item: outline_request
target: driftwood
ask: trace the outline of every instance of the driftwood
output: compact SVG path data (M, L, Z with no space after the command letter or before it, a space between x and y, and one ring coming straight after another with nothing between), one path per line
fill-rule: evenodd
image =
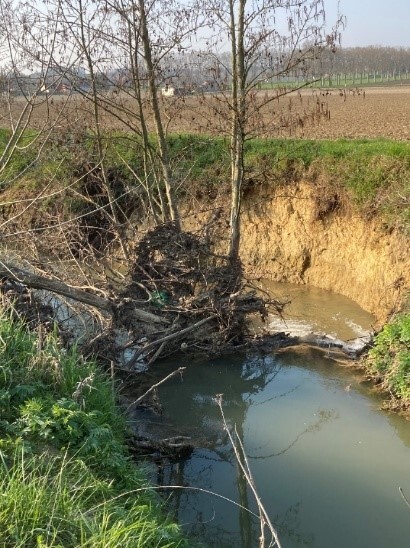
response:
M0 261L0 277L12 280L31 288L44 290L61 295L96 308L113 315L118 311L119 306L109 299L103 298L92 293L71 286L60 281L35 274ZM149 312L137 308L133 308L132 313L133 320L149 323L168 323L167 320Z
M138 398L127 407L126 411L129 411L130 408L136 406L159 386L174 376L179 373L182 376L183 371L185 371L186 367L180 367L176 370L175 370L160 381L151 386L147 391Z
M160 339L155 340L144 347L138 350L134 355L129 361L127 365L131 368L137 363L138 359L142 354L146 354L153 348L159 345L161 345L171 340L177 339L183 335L188 333L198 328L204 324L217 317L218 316L214 314L195 323L183 329L173 333L167 335Z
M156 454L165 457L177 459L188 458L195 448L190 437L182 436L179 435L168 438L164 438L156 440L141 436L133 436L129 441L129 446L134 452L148 454L146 453Z
M254 293L245 292L241 264L214 253L212 242L197 235L179 231L172 223L158 226L151 230L140 240L134 253L128 260L129 273L121 286L115 285L117 294L106 294L93 287L73 287L52 276L32 273L0 260L0 277L27 288L44 290L103 311L106 315L98 315L99 327L104 323L104 333L83 344L84 351L105 360L119 362L126 359L129 372L142 356L149 365L160 357L168 356L183 350L210 353L219 353L225 350L242 348L247 332L247 319L250 314L260 314L263 320L268 314L267 307L276 304L260 297ZM131 347L135 347L132 352L123 353ZM200 328L208 322L207 329Z

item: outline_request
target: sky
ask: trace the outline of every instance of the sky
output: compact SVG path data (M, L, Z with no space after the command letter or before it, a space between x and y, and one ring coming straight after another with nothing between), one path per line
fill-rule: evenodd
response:
M342 34L342 47L349 47L375 45L410 48L410 0L339 0L325 0L326 14L327 23L330 25L336 18L338 3L341 13L346 16L347 22L346 27Z

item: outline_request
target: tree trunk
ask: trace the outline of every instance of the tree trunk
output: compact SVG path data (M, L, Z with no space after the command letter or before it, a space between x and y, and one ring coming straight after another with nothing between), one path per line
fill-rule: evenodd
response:
M153 157L143 105L139 62L138 58L139 54L138 50L140 43L140 30L135 23L137 17L135 13L137 7L133 5L133 22L129 23L128 33L130 60L130 64L132 71L132 77L134 92L137 101L140 121L143 146L144 170L145 177L144 188L148 199L148 203L156 225L160 224L160 221L166 222L168 213L164 205L164 200L162 196L162 189L158 189L160 204L160 210L161 220L158 217L151 181L150 171L155 169L155 163Z
M159 152L164 181L165 188L171 220L174 222L178 229L180 229L180 221L174 193L173 183L169 157L169 150L162 121L159 104L155 75L155 70L152 58L151 45L149 37L144 0L138 0L141 24L141 38L143 43L144 53L144 57L148 74L148 82L158 140Z
M230 239L229 256L232 261L236 261L239 257L241 193L244 176L244 129L246 113L245 104L246 99L245 92L246 81L245 68L244 35L244 28L245 8L246 0L240 0L236 19L234 0L230 0L231 53L232 57L232 113L231 136L231 204L230 227L231 235Z
M60 281L37 275L22 269L18 268L0 261L0 277L12 280L34 289L44 290L61 295L104 311L114 315L117 309L117 303L80 289L68 285ZM165 319L146 311L134 308L132 311L133 320L149 323L170 323Z

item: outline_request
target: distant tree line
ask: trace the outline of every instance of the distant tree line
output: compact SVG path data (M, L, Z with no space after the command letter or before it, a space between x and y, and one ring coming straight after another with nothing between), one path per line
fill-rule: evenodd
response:
M410 73L410 48L383 47L381 46L368 46L363 47L342 48L331 54L327 50L323 53L316 66L317 75L321 76L325 74L381 74L389 76Z

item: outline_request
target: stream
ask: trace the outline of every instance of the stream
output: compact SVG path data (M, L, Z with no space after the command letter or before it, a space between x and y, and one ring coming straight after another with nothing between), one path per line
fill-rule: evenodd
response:
M224 413L230 426L235 427L244 445L258 493L278 533L283 548L303 547L326 548L403 548L410 545L410 509L403 500L399 488L410 499L410 422L397 415L380 410L382 399L354 368L339 366L324 350L302 345L262 356L238 354L211 360L183 360L177 364L163 363L155 366L159 380L177 366L187 366L183 378L175 377L159 388L159 396L164 408L161 416L151 417L152 426L175 428L181 435L199 431L205 443L188 458L176 463L165 461L158 465L150 464L151 477L158 485L176 485L199 488L203 491L187 489L170 490L169 508L189 536L202 547L258 547L259 521L245 510L204 491L208 490L224 496L255 512L258 508L237 467L214 396L222 392ZM269 289L279 296L292 298L293 304L287 309L285 330L275 317L269 319L270 329L327 334L345 340L365 335L371 328L374 319L349 299L313 288L272 284Z

